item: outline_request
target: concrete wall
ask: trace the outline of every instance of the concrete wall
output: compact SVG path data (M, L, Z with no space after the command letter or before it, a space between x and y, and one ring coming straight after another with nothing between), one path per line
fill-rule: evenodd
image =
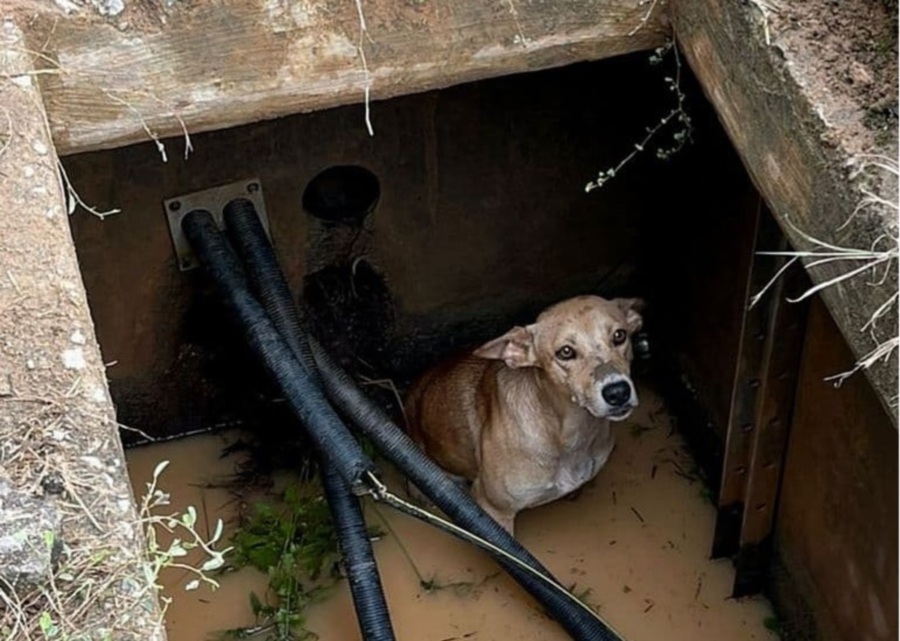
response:
M867 380L861 375L852 376L839 390L822 379L852 368L854 360L839 331L821 301L817 300L811 308L776 526L776 547L781 563L812 608L812 614L825 640L870 641L898 638L898 540L897 433ZM791 589L776 575L776 587L789 598Z
M178 272L160 203L166 198L256 175L262 179L276 247L294 289L299 292L307 254L308 217L299 209L302 189L318 171L335 164L362 164L380 177L382 193L368 244L370 261L385 274L396 305L396 343L407 350L394 369L412 371L436 358L417 346L440 351L499 332L516 315L524 317L551 301L598 287L620 289L630 284L643 219L661 207L674 208L664 193L654 188L669 167L647 153L598 193L584 194L584 183L628 153L650 123L669 110L672 100L660 78L667 72L649 65L646 54L485 82L372 104L375 138L366 134L361 106L320 112L194 137L194 152L186 162L180 156L183 140L167 140L170 161L164 165L152 144L66 158L69 175L84 200L100 207L119 207L122 213L102 221L80 212L71 221L105 360L121 420L156 435L173 434L236 417L219 374L235 365L223 352L228 330L200 292L202 278Z

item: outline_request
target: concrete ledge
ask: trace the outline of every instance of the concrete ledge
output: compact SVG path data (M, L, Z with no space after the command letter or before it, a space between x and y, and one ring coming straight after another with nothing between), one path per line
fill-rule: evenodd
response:
M13 591L11 597L27 609L28 616L5 618L15 639L41 638L38 619L45 612L61 638L163 641L165 636L154 589L145 579L146 553L100 354L71 237L55 153L28 56L23 54L23 36L12 21L0 22L0 35L5 53L0 59L0 201L5 204L0 226L0 466L16 491L53 503L61 516L61 530L47 546L62 545L57 569L37 591Z
M841 246L865 249L875 246L888 249L893 241L894 262L821 291L822 297L857 359L869 354L881 341L897 336L897 307L880 321L876 332L862 331L869 318L897 291L896 246L898 234L896 208L869 208L845 226L864 197L863 188L873 190L896 202L896 176L858 173L868 154L881 154L897 159L896 138L893 145L882 142L863 122L870 105L859 104L849 92L838 93L837 64L830 68L812 64L820 43L813 34L780 29L775 11L790 12L790 8L766 10L776 3L723 0L677 0L672 6L675 36L750 174L796 250L815 249L808 237ZM897 355L865 371L886 410L897 423ZM809 269L814 284L821 284L861 266L860 260L833 262ZM890 30L890 17L870 2L867 9ZM837 4L842 12L857 0ZM871 282L885 279L875 287Z

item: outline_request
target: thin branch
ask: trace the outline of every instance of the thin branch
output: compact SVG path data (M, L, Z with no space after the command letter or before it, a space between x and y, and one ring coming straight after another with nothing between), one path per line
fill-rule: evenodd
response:
M646 25L649 20L659 1L660 0L641 0L638 6L643 6L649 3L650 5L646 12L639 22L627 35L631 36L635 35L638 31Z
M122 211L116 208L105 211L100 211L86 204L81 198L72 185L61 160L57 159L57 164L62 177L66 193L67 206L68 214L73 214L78 206L79 206L90 214L94 215L103 220L108 216L120 213Z
M367 130L370 136L374 136L374 131L371 120L370 105L370 99L371 79L364 47L364 42L368 35L366 23L362 5L362 0L356 0L356 5L358 14L360 31L357 49L359 53L363 71L365 84L364 90L365 120Z
M691 119L684 107L686 97L681 88L681 78L682 64L677 46L671 41L665 45L656 49L650 59L652 64L658 64L669 50L673 51L675 62L675 77L664 77L664 82L668 85L669 91L674 92L676 96L676 106L652 127L647 127L645 136L640 142L635 144L630 152L613 168L599 172L597 179L588 183L585 187L585 193L601 187L609 180L615 177L630 162L640 153L644 151L652 139L675 118L684 125L684 130L676 131L673 135L674 145L668 149L658 148L655 155L661 159L665 159L678 152L691 140Z
M164 163L167 163L168 158L165 146L161 141L157 133L151 130L143 116L132 104L125 100L116 96L108 91L104 89L103 92L108 98L124 106L136 115L142 128L149 137L155 144L161 156Z

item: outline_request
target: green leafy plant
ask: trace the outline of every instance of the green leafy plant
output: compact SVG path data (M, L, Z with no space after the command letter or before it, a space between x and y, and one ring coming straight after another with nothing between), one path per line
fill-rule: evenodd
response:
M160 575L166 569L177 569L188 575L183 590L194 590L205 584L214 589L219 585L211 575L225 564L225 557L231 548L219 549L218 544L223 532L223 524L218 520L213 533L198 533L198 513L192 505L181 511L171 509L171 496L159 486L161 477L169 462L163 461L156 466L138 505L138 518L125 526L142 528L147 543L146 556L141 562L142 576L131 576L130 566L121 562L121 550L110 543L98 548L79 547L58 537L51 531L43 532L43 542L50 551L58 549L59 561L44 583L19 592L0 578L0 638L27 641L110 641L123 638L134 638L134 611L140 608L152 609L151 603L158 597L161 601L163 616L173 597L164 593ZM97 628L90 616L95 613L91 609L105 603L114 604L117 614L113 622L114 628ZM160 638L164 616L150 629L142 628L143 638Z
M327 504L316 485L287 487L278 504L258 503L235 534L233 541L235 549L234 562L237 567L251 566L268 574L268 593L262 596L250 592L249 604L257 620L256 627L225 631L226 640L260 636L267 641L297 641L316 638L314 633L306 629L305 608L326 596L339 578L338 563L340 557L337 540Z
M778 617L774 616L769 616L764 619L763 623L765 628L776 635L782 635L783 632L781 622Z
M223 523L220 518L216 524L215 530L207 540L196 530L197 512L194 506L188 506L183 513L160 514L160 509L170 505L170 495L159 487L159 478L170 462L162 461L156 467L139 506L139 515L144 528L147 541L148 561L144 567L147 582L160 590L159 577L161 571L166 568L176 568L187 571L193 577L183 586L186 591L196 590L203 582L213 589L219 588L218 582L209 575L225 565L225 556L232 548L219 550L215 547L223 533ZM198 566L184 561L192 550L200 550L206 559ZM161 544L160 534L163 530L172 537L168 545ZM164 612L171 599L167 597L162 597Z
M59 632L59 628L53 620L52 616L49 612L45 611L41 614L39 621L40 628L43 635L46 639L52 639L58 636Z

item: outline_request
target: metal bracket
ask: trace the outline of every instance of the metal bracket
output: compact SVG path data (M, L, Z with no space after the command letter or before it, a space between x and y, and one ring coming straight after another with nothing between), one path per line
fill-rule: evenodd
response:
M724 457L713 546L713 557L735 556L736 573L732 596L737 597L755 593L761 590L771 552L771 537L774 525L783 461L787 443L804 335L806 305L787 303L785 296L798 295L805 289L801 271L796 270L781 276L758 305L745 311L742 328ZM782 262L756 256L761 251L784 251L789 245L774 219L766 210L758 213L754 256L750 272L748 293L759 291L776 273Z
M271 237L261 182L257 177L167 199L163 203L170 234L180 270L186 271L198 268L200 264L184 234L181 227L181 220L187 213L199 209L207 210L211 213L219 229L224 230L223 211L228 203L237 198L244 198L253 203L267 236Z

